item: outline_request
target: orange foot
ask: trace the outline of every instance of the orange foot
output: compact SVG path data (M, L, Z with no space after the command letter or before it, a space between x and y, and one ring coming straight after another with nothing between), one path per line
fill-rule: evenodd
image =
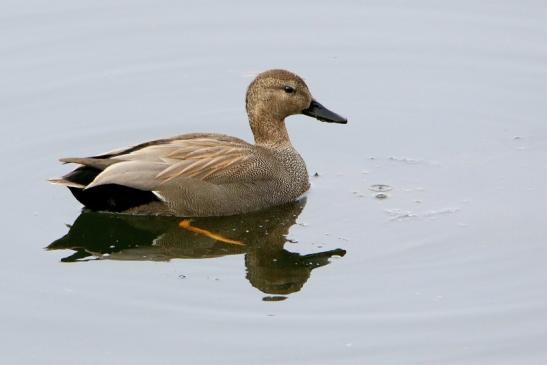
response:
M210 238L218 241L231 244L244 246L245 244L240 241L230 239L201 228L195 227L190 224L190 220L186 219L179 222L179 227L187 230Z

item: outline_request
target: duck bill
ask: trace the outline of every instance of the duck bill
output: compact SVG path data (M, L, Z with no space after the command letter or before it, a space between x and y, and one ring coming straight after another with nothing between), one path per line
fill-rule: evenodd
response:
M302 114L313 117L321 121L326 122L345 124L347 123L347 119L331 111L313 99L310 105L307 109L302 111Z

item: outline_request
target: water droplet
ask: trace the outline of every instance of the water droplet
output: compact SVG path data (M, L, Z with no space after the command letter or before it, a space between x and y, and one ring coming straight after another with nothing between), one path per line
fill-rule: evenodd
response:
M384 193L378 193L374 196L378 199L382 200L388 198L388 195Z
M374 184L369 187L369 190L377 192L385 192L389 191L393 189L391 186L384 184Z

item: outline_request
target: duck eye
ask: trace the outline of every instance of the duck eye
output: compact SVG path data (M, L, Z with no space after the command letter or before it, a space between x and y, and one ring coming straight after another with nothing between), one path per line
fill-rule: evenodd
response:
M287 85L288 86L284 86L284 91L289 94L293 93L296 90L292 87Z

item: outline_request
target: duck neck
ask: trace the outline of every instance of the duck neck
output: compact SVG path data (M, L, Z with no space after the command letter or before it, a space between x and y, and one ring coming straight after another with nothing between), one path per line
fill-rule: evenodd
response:
M273 115L258 113L249 113L250 126L254 136L255 144L264 146L275 147L283 147L291 144L285 124L284 118L277 117Z

